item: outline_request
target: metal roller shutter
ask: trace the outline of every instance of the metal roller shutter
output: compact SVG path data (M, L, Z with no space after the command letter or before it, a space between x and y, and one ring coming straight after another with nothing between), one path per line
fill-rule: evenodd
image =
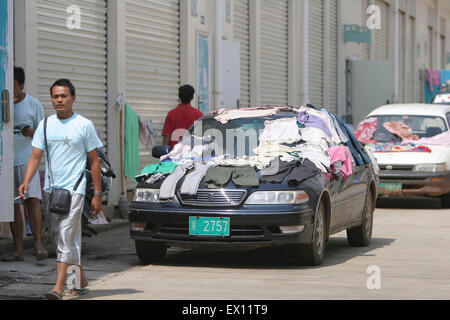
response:
M309 1L308 10L309 56L309 100L311 104L318 106L323 106L324 82L324 70L323 66L324 46L324 0L315 0L313 1Z
M409 15L408 20L408 33L407 38L408 44L407 49L408 47L408 61L406 71L406 79L407 87L406 92L407 102L411 102L416 101L415 95L415 91L414 87L416 74L415 70L415 37L414 33L415 27L415 19Z
M406 67L406 49L405 44L406 46L405 27L405 13L399 10L399 64L398 68L399 70L399 96L398 98L400 103L404 103L406 100L406 85L405 81L406 77L405 75Z
M368 18L367 11L369 4L369 0L361 0L361 9L362 7L361 14L361 26L366 27L367 25L367 20ZM361 43L360 45L359 43L360 50L361 60L369 60L370 58L370 44L366 43Z
M325 106L327 110L334 113L338 112L339 99L338 90L338 65L339 51L338 34L339 30L338 21L338 0L330 0L329 3L329 21L330 25L329 42L329 53L330 53L328 61L329 65L328 69L330 73L328 76L330 83L329 88L330 92L328 93L329 99L329 105Z
M249 0L234 0L234 36L236 41L240 41L241 55L241 88L240 107L246 107L250 106L250 42L249 35L250 37L249 27Z
M376 0L374 4L379 6L381 10L381 30L373 30L374 40L374 52L376 60L388 60L389 56L389 28L390 30L389 21L389 5L381 0Z
M74 111L91 120L102 135L103 141L106 147L107 89L107 7L106 0L77 0L65 1L37 0L37 56L38 96L44 106L46 115L54 114L55 112L51 103L49 89L55 80L62 78L71 79L76 89L77 99L74 106ZM66 12L70 5L80 6L81 14L81 29L71 29L67 28L66 22L72 14Z
M261 66L261 104L288 104L288 0L263 0L261 4Z
M141 116L152 121L155 132L157 136L156 144L162 144L161 136L163 125L168 112L178 105L178 89L180 85L180 71L179 28L180 24L178 0L127 0L126 13L126 27L127 91L126 98L131 107ZM151 163L158 162L151 156L151 149L141 145L140 152L140 169Z

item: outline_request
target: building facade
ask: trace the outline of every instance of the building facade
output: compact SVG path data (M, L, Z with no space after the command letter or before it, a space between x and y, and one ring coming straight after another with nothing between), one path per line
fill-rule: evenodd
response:
M50 84L58 78L70 78L78 89L76 111L92 120L101 134L114 170L120 173L123 161L123 108L116 102L119 95L140 115L152 121L156 132L156 145L162 142L161 132L165 117L178 102L178 86L188 83L196 87L198 93L193 104L205 113L219 108L252 106L269 104L288 105L312 104L322 106L341 116L351 114L355 124L371 110L387 102L418 102L424 100L425 70L450 68L450 1L443 0L138 0L14 0L14 64L25 68L27 76L26 91L42 101L47 115L53 113L49 93ZM108 201L110 205L118 205L121 192L134 187L130 181L117 179ZM151 148L140 146L140 167L156 161L151 155Z

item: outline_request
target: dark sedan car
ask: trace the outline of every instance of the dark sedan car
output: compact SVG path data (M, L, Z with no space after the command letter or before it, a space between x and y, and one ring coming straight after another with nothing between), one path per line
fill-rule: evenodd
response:
M332 234L346 230L349 243L356 246L368 246L371 240L374 205L377 197L377 178L368 157L342 122L339 131L349 140L339 146L351 147L353 157L350 175L345 175L327 166L321 170L310 165L318 160L305 162L307 151L303 140L293 142L288 140L276 145L276 153L255 154L262 147L261 140L265 127L274 122L290 124L298 117L298 109L278 109L274 114L268 115L237 113L236 118L219 122L217 116L211 115L198 121L190 131L189 138L183 137L184 142L200 138L214 142L213 150L208 155L195 153L188 160L182 148L176 148L168 155L164 156L169 150L159 147L154 148L154 155L166 161L153 165L151 170L139 177L140 182L129 210L131 237L135 240L137 255L143 263L150 263L162 259L168 247L226 249L232 248L249 249L275 245L292 245L294 253L303 264L318 265L323 261L327 241ZM294 166L303 178L281 175L280 180L268 179L267 165L283 158L287 161L278 163ZM170 156L182 158L179 166L189 163L177 180L173 180L180 170L170 173L163 171L172 166ZM212 183L210 176L217 167L231 172L221 185ZM272 130L268 139L277 135L284 136L291 130L295 136L295 126ZM201 168L201 164L188 166L190 161L202 163L204 172L197 181L191 180ZM203 141L195 150L209 150ZM169 189L174 193L172 199L166 195ZM298 122L299 133L304 126ZM155 168L162 169L156 174ZM284 155L279 158L273 155Z

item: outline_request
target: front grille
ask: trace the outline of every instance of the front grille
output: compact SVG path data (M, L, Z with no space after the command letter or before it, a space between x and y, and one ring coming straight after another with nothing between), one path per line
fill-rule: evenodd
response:
M178 192L179 199L183 205L200 206L222 207L225 206L239 206L245 198L247 191L243 190L222 190L219 189L215 190L199 190L195 196L187 195L182 195Z
M253 237L264 238L264 230L259 226L235 226L231 225L230 230L230 237L242 238L249 237L255 238ZM163 224L158 227L157 234L160 236L176 236L180 237L180 236L184 237L189 236L189 224Z
M379 166L381 170L392 171L412 171L414 167L413 165L379 165Z

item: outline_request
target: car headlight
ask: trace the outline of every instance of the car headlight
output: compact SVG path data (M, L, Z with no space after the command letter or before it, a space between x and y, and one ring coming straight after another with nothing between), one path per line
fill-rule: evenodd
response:
M448 171L448 168L446 163L442 163L438 164L423 164L415 165L413 169L413 171L418 172L443 172Z
M272 205L291 204L296 205L308 202L310 197L303 191L257 191L252 194L246 202L246 204L253 205Z
M137 189L135 194L134 201L137 202L144 202L157 203L161 202L168 203L166 202L173 203L178 203L178 201L175 196L174 199L170 201L160 201L159 198L160 190L158 189Z

